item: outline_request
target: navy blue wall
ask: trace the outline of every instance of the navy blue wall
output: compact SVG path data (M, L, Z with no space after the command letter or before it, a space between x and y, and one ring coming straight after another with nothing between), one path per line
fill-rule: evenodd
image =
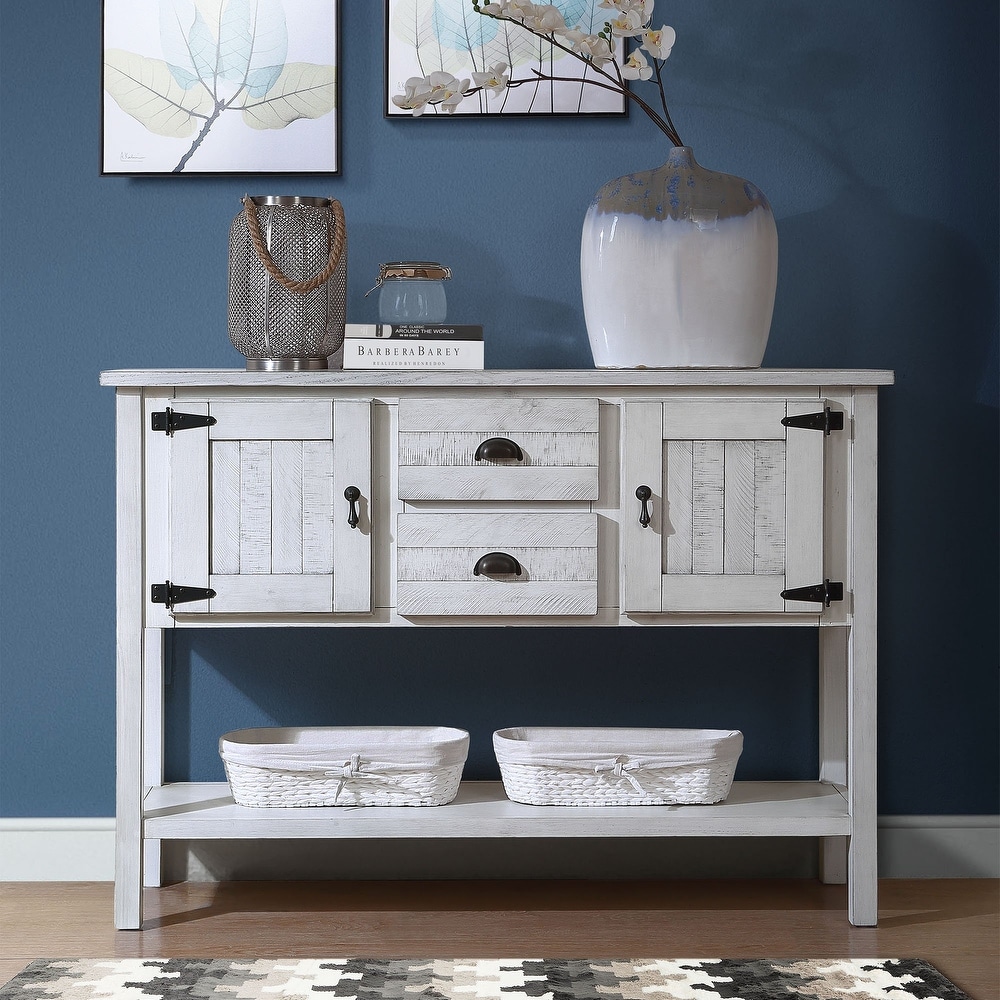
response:
M337 178L99 178L100 3L51 2L2 7L2 350L2 649L0 811L7 816L110 815L114 807L113 393L96 382L106 367L241 367L225 333L227 229L243 192L337 196L346 206L350 238L349 319L372 319L372 299L363 299L381 260L416 257L451 263L450 318L488 326L488 367L590 367L577 272L579 230L589 197L608 178L660 163L667 150L647 120L385 121L382 117L382 18L377 0L343 0L343 175ZM997 811L997 4L966 4L960 17L941 0L846 0L834 10L794 0L662 0L656 15L677 27L679 40L668 64L675 122L704 165L753 179L769 196L778 218L782 262L767 366L893 367L899 383L881 395L880 812L887 813L984 813ZM221 777L214 744L224 729L248 724L368 721L457 723L473 730L472 772L491 774L488 737L493 726L532 722L738 725L748 733L743 776L815 775L815 635L808 630L723 633L643 629L470 631L354 630L183 634L170 645L171 777Z

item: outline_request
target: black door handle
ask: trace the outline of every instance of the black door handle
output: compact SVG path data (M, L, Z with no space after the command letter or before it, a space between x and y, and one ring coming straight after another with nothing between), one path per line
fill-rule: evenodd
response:
M348 486L344 492L344 497L349 503L348 525L352 528L357 528L359 521L359 515L357 503L361 496L360 490L355 486Z
M650 524L651 518L648 503L652 495L651 488L645 485L640 485L635 492L636 497L641 501L641 507L639 519L640 525L644 528Z

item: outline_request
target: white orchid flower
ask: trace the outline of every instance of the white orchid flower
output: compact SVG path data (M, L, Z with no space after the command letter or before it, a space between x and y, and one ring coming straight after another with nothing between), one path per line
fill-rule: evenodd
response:
M481 10L485 13L495 17L502 16L505 12L507 5L506 3L498 3L492 2L484 5Z
M535 4L529 0L509 0L504 6L504 15L518 22L524 23L532 18L535 13Z
M453 111L462 98L469 89L470 79L459 80L451 74L443 71L434 71L425 79L431 88L431 93L428 98L428 103L435 105L442 105L446 111Z
M592 61L596 66L601 66L613 59L613 53L607 40L596 34L586 34L578 28L560 30L557 34L566 40L573 52L582 58Z
M614 60L614 53L608 40L597 35L592 35L587 37L587 44L586 55L595 66L600 67Z
M410 77L404 85L404 94L392 96L392 102L401 108L411 110L414 116L422 115L428 105L440 105L447 113L452 113L469 90L471 80L465 79L460 81L451 74L443 71L434 71L426 77Z
M457 88L453 91L451 91L439 102L439 106L448 114L453 114L463 99L466 92L469 88L470 81L467 78L459 83Z
M506 88L509 78L507 62L500 62L488 68L488 72L473 72L472 79L477 87L486 89L498 97Z
M545 34L564 29L566 26L563 14L556 6L548 4L535 5L531 16L524 19L525 26L531 30Z
M393 95L392 100L394 104L402 109L411 110L414 116L420 116L424 111L433 90L425 78L417 77L411 77L404 83L404 93Z
M676 32L672 27L665 25L661 29L657 30L648 29L643 32L641 46L653 59L665 60L669 55L676 38Z
M632 0L630 9L638 13L643 23L647 25L651 18L654 5L654 0Z
M613 34L622 37L634 37L642 33L644 29L644 24L640 14L636 10L621 11L618 16L610 21Z
M622 67L622 76L626 79L630 79L647 80L652 76L653 70L639 49L635 49L629 56Z

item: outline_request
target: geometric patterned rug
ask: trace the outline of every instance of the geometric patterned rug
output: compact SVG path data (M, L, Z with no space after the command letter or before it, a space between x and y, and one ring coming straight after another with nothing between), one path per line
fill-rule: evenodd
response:
M35 961L0 990L2 1000L38 1000L45 997L78 1000L141 1000L188 998L199 1000L433 1000L718 1000L961 1000L973 1000L929 964L918 959L736 960L677 959L587 960L493 959L446 960L314 959L45 959Z

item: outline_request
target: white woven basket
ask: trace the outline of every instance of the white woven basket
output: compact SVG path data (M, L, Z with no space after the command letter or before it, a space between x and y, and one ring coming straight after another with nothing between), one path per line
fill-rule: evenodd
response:
M526 804L592 806L629 805L706 804L720 802L728 796L743 743L742 732L729 730L557 728L511 728L494 732L494 748L507 798Z
M440 805L451 801L458 791L470 741L467 731L441 727L334 727L245 729L228 733L220 738L219 750L236 804L257 807L350 806L411 806Z

